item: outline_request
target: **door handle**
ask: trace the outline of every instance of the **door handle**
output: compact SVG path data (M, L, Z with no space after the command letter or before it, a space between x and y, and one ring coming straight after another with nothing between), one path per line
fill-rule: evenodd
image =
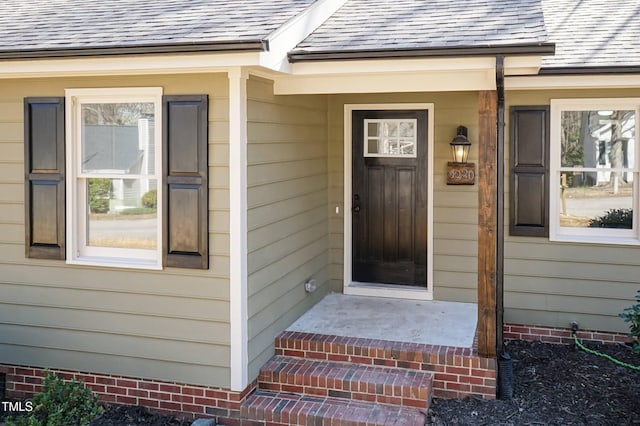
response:
M360 210L360 206L358 205L354 206L352 209L353 213L358 213Z

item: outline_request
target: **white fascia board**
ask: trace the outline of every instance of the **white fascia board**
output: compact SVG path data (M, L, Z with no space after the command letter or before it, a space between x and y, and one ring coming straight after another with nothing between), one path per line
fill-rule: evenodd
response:
M282 76L276 77L274 83L274 93L278 95L297 94L326 94L351 93L421 92L465 91L488 90L496 90L495 72L492 68L488 70L436 71L412 72L398 72L332 75Z
M260 52L260 65L266 68L283 72L290 72L290 67L287 54L291 50L296 46L321 25L341 7L346 3L346 0L318 0L308 7L301 13L292 18L272 33L267 37L269 48L267 52Z
M275 93L280 95L289 94L376 93L391 92L407 92L424 91L428 92L492 90L496 90L496 76L495 71L496 61L495 57L470 57L466 58L438 58L388 59L341 61L302 62L291 64L291 74L273 75ZM511 75L525 73L537 73L541 58L536 56L506 58L505 72Z
M311 61L297 62L291 65L291 75L297 76L310 75L325 75L400 72L449 71L462 71L495 70L495 57L481 57L453 58L417 58L409 59L397 58L362 60Z
M74 58L10 60L0 62L0 78L58 77L73 76L133 75L211 72L226 72L229 67L246 66L258 66L260 61L260 52L220 53L213 52L204 54L195 53L150 55Z
M635 88L640 87L640 75L636 74L629 74L627 75L568 75L564 76L554 75L555 76L548 75L521 77L509 77L505 78L505 90L521 90L572 89L599 88Z
M366 60L338 61L318 61L298 62L291 65L289 74L279 74L272 77L275 82L274 89L276 94L372 93L388 92L496 90L496 59L492 56L482 57L431 58L417 58L405 59L397 58ZM505 58L505 75L534 75L538 73L542 57L535 56L514 56Z
M510 57L506 57L504 61L504 66L505 76L518 75L537 75L541 66L542 56L512 56Z

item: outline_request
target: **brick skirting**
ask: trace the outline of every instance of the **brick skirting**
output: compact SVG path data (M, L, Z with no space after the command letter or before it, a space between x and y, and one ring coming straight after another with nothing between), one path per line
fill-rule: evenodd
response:
M433 390L436 397L453 398L475 395L490 399L495 398L496 372L495 360L478 357L475 348L451 348L426 345L394 343L332 336L307 335L303 333L285 332L276 339L276 354L355 363L374 366L397 367L428 371L434 374ZM68 380L74 379L84 381L98 396L103 403L112 404L141 405L154 411L189 418L214 417L228 425L239 424L242 402L258 387L258 378L242 392L234 392L226 389L120 376L52 369L51 371ZM41 390L41 383L46 371L42 368L25 366L0 365L0 373L4 373L6 381L5 397L11 398L28 399ZM504 338L508 340L523 340L562 344L573 344L571 330L520 324L504 324ZM626 334L580 330L577 335L581 340L608 344L630 342L631 338Z
M108 404L141 405L154 411L190 419L212 417L221 418L238 418L240 413L240 403L257 387L257 379L242 392L234 392L226 389L128 377L51 369L50 371L68 380L81 380L98 395L101 402ZM42 390L41 382L46 373L44 369L37 367L14 366L0 365L0 373L6 374L6 398L29 399Z
M573 344L573 339L571 329L565 328L556 328L519 324L504 324L504 340L542 341L546 343L565 344ZM578 330L577 337L581 340L588 342L608 344L622 344L630 342L632 339L626 334L620 333L585 330Z

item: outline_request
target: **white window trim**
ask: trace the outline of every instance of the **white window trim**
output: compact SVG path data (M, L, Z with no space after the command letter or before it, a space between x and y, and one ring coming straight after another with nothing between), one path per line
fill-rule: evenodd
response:
M395 298L402 298L418 300L433 300L433 209L434 117L434 103L395 103L391 104L344 104L344 166L343 233L343 294ZM352 204L352 116L353 110L426 110L428 119L427 126L427 165L428 171L427 194L427 287L419 288L412 286L390 285L352 282L352 218L351 214Z
M66 222L67 264L116 267L157 270L162 269L162 224L161 209L158 210L156 250L148 250L117 248L93 248L87 249L84 243L86 236L86 220L82 217L86 211L86 194L81 189L85 187L78 181L89 176L81 173L81 159L79 107L81 103L99 103L118 102L122 103L141 102L154 102L154 119L155 123L154 142L156 154L154 164L155 175L146 177L157 180L157 199L158 207L162 204L162 87L138 87L136 88L109 88L65 89L65 116L67 177L66 182L67 199L66 204ZM105 177L122 178L123 176L119 174L100 176ZM132 175L127 177L136 178L141 176Z
M549 204L550 208L549 237L550 241L585 243L629 245L640 245L640 221L638 217L640 213L640 194L639 190L640 164L640 154L638 132L640 113L640 98L583 98L581 99L553 99L550 103L551 108L550 123L550 199ZM636 169L626 169L634 174L633 187L632 191L634 204L632 206L634 213L632 230L607 228L572 228L560 226L560 212L561 208L560 195L560 186L558 182L561 166L561 112L567 111L616 110L624 110L635 110L636 116L636 144L634 164Z

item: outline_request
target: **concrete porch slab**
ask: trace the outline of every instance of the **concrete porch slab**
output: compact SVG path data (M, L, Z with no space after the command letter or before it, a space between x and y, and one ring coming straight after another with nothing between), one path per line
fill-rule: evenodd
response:
M333 293L328 295L290 326L286 331L290 331L349 337L353 337L400 342L408 342L432 345L469 348L473 347L477 323L477 304L439 301L424 301L357 296Z

